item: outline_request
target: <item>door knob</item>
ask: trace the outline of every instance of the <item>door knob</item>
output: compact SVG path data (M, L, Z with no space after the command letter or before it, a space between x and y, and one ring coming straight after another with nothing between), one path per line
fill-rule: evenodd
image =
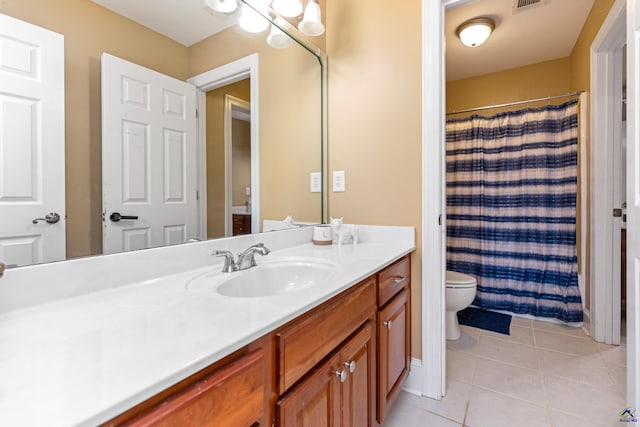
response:
M111 221L116 222L120 221L121 220L137 220L139 216L123 215L122 215L118 212L113 212L109 217Z
M56 213L53 212L48 214L43 218L37 218L32 220L32 224L36 224L40 221L43 221L48 223L49 224L54 224L60 221L60 215Z

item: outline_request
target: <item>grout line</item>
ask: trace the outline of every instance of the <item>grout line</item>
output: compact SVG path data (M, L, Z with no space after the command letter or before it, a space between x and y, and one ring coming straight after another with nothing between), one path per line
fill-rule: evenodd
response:
M467 425L466 424L468 412L470 401L471 395L471 391L473 387L474 386L470 386L467 398L467 401L465 406L465 410L462 422L462 424L461 424L463 427Z
M607 369L610 378L613 382L615 378L612 366L626 368L613 363L608 363L602 354L608 349L604 348L602 350L595 345L595 341L589 336L582 337L550 331L543 329L541 331L562 336L572 337L591 341L597 352L586 355L578 355L557 350L552 348L540 347L535 332L537 328L529 328L533 330L533 345L510 340L502 340L494 334L490 335L483 330L479 338L486 336L502 341L509 342L528 350L533 347L536 354L537 367L533 368L527 368L510 363L484 356L479 355L479 350L480 340L476 340L476 351L472 360L471 381L467 397L463 421L462 425L466 426L471 401L474 395L474 390L482 389L513 399L527 403L544 409L548 421L552 427L559 427L557 423L552 417L552 410L559 412L567 416L575 417L578 420L586 420L579 414L574 414L562 409L552 409L550 396L548 387L543 370L543 366L542 353L547 351L562 354L568 356L577 360L581 358L588 358L597 355L598 359L602 360ZM521 369L533 370L537 372L542 385L542 389L544 393L544 403L529 400L475 384L479 358L493 361ZM563 377L560 375L550 375L551 378L555 378L559 380L570 380L570 378ZM611 392L615 392L615 389L608 388ZM520 327L527 328L527 326L515 325ZM591 387L595 390L598 387Z

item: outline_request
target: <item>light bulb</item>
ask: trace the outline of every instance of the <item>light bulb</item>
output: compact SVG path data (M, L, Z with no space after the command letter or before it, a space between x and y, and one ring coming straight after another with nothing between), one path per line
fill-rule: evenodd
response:
M273 23L271 26L271 32L267 38L267 42L270 46L274 48L281 49L287 48L291 45L292 39L275 25Z
M324 33L325 28L321 20L321 10L319 5L316 0L309 0L305 10L303 20L299 23L298 28L301 32L307 35L312 36L318 36Z
M284 17L296 17L300 15L303 11L303 6L301 0L274 0L272 4L273 9L279 14Z
M255 33L259 33L265 31L269 25L269 21L262 16L252 8L245 5L242 10L241 16L238 22L241 28L248 32Z
M237 0L204 0L207 6L215 11L223 13L231 13L235 11L238 7Z

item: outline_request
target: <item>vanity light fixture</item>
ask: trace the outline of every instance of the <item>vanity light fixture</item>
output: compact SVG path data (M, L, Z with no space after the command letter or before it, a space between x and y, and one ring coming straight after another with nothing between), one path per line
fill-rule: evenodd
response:
M325 28L321 20L321 10L317 0L309 0L305 9L303 19L298 26L299 30L306 35L313 36L318 36L324 33Z
M238 23L241 28L248 32L255 33L259 33L264 31L269 27L269 22L254 9L245 5L242 9L240 19L239 17Z
M274 0L272 4L273 9L279 14L284 17L296 17L300 15L303 11L302 0Z
M205 0L206 5L215 11L228 14L233 13L237 9L238 5L237 0Z
M267 42L270 46L274 48L281 49L287 48L291 45L292 39L279 28L275 25L271 23L271 30L269 35L267 38ZM276 23L282 25L280 18L276 18Z
M488 38L495 28L495 23L491 18L481 17L469 20L460 25L456 30L456 35L459 37L463 44L469 47L477 47L484 43Z

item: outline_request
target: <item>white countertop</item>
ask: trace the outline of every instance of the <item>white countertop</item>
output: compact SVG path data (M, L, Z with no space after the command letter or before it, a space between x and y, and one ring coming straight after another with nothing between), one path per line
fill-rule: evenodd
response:
M65 294L64 298L52 299L36 305L0 312L0 426L90 426L106 421L282 325L334 296L415 249L412 227L392 227L402 237L393 239L388 229L379 240L374 231L360 234L370 237L356 246L315 246L309 243L282 246L264 258L257 255L257 262L284 257L310 257L327 259L339 264L338 272L330 281L281 295L256 298L228 298L215 293L186 290L186 284L190 278L209 271L220 271L220 259L201 267L128 284L121 284L87 293ZM93 263L85 261L76 265L91 265L82 274L87 275L99 263L138 259L134 256L119 255L118 258L98 257ZM217 243L203 242L198 245L208 250L231 245L236 240L224 239ZM276 242L276 233L240 240L244 244L254 241ZM74 266L58 264L48 269L42 266L37 272L37 277ZM36 277L34 272L26 271L16 275L11 285L19 289L19 278ZM147 252L147 261L154 254L171 253L174 261L181 249ZM136 261L122 269L136 269ZM290 233L310 233L310 229Z

